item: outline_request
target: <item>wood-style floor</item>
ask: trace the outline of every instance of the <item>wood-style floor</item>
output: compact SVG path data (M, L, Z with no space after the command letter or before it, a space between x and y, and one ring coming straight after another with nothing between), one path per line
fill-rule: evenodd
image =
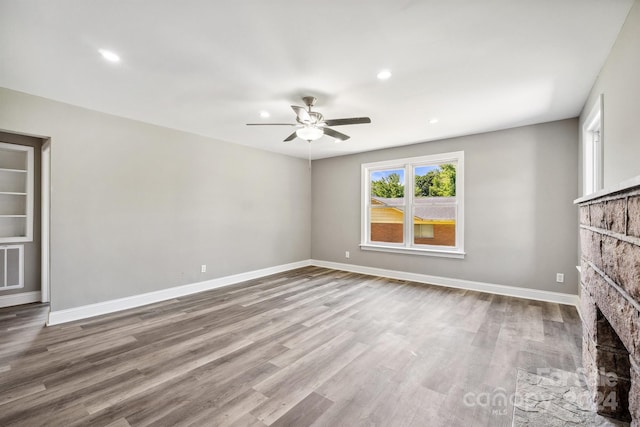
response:
M513 408L488 404L485 397L514 393L517 367L534 372L541 367L574 371L580 362L580 321L573 307L310 267L119 313L53 327L43 327L47 306L33 305L0 310L0 425L105 426L375 426L511 426Z

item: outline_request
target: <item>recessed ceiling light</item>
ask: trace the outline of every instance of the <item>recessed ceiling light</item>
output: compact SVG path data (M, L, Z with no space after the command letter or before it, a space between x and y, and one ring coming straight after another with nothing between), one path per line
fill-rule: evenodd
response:
M437 118L431 118L429 121L430 124L435 124L439 122L439 119Z
M118 62L120 61L120 57L118 55L111 51L103 49L99 49L99 53L103 56L103 58L111 62Z
M392 74L391 74L390 70L384 69L386 70L382 70L377 74L377 78L380 80L386 80L390 78Z
M270 113L266 111L261 111L260 113L260 117L265 118L266 118L270 117Z
M334 141L334 143L338 143L342 142L342 139L336 138Z

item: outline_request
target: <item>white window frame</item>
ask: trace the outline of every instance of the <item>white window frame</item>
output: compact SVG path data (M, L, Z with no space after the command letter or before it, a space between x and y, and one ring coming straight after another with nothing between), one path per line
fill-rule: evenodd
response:
M583 195L588 195L602 189L604 184L603 175L603 142L604 138L603 127L603 95L601 94L584 122L582 130L583 146Z
M365 250L433 256L463 259L465 257L464 246L464 151L454 152L361 164L361 238L360 249ZM414 245L413 240L413 214L409 210L413 208L414 167L432 164L442 164L445 163L456 163L456 233L456 243L454 247L448 247L421 245ZM387 170L389 169L404 169L405 180L404 215L404 243L374 242L370 241L370 211L371 201L370 174L378 170Z

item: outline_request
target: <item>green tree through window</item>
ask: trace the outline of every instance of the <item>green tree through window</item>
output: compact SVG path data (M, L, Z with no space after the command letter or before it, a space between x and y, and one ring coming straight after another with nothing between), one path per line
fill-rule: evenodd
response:
M404 197L404 185L400 183L400 177L397 173L393 173L388 176L380 178L380 179L372 181L371 186L371 191L373 196L387 198L400 198Z
M436 169L430 171L423 175L415 176L415 196L422 197L452 197L456 195L456 167L452 164L442 164Z

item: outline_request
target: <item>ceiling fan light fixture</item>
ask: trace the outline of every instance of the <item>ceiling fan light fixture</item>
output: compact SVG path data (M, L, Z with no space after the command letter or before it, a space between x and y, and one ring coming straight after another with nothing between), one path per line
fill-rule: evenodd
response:
M322 129L315 127L310 126L306 127L302 127L296 131L296 135L303 140L312 141L316 140L320 138L324 135L324 131Z

